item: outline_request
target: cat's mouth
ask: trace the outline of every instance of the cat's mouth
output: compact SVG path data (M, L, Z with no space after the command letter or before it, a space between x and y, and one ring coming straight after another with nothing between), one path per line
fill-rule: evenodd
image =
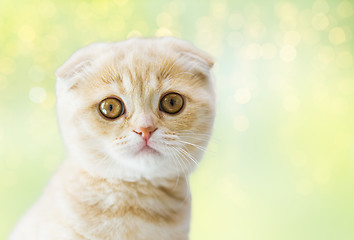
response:
M139 149L136 153L137 155L140 154L152 154L159 155L160 153L160 152L153 148L148 145L145 145Z

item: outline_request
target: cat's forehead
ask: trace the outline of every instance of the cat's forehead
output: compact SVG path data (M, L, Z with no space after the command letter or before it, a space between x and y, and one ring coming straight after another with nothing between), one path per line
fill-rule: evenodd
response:
M112 59L108 59L96 73L95 78L99 80L97 84L117 84L119 87L121 92L127 93L134 92L142 92L150 90L162 89L168 85L179 85L176 80L182 73L187 74L187 70L183 69L176 56L170 56L166 54L161 54L159 55L155 53L154 57L149 56L149 51L144 54L139 54L139 55L131 53L127 54L123 57Z
M118 86L120 92L127 94L136 93L140 95L145 95L151 92L162 91L166 91L170 88L177 88L186 87L186 85L192 85L197 86L196 82L203 82L204 80L202 74L191 67L196 65L196 63L176 52L166 50L162 51L155 49L143 47L140 49L136 47L134 49L130 48L126 48L123 50L117 51L116 55L113 55L101 62L101 66L94 76L100 80L97 84L114 84Z
M209 71L213 63L211 59L204 53L195 48L190 44L184 41L171 38L156 38L152 39L131 39L126 41L114 43L101 43L93 44L76 52L64 65L57 70L56 74L58 78L57 89L57 93L65 92L67 90L75 90L86 92L98 92L96 89L106 88L114 84L119 91L118 92L124 94L137 94L141 96L152 94L150 92L174 90L191 86L195 88L201 87L208 82L209 75Z

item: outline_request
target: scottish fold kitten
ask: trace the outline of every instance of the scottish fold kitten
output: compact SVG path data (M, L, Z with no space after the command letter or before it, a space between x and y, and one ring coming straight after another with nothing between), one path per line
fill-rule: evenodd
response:
M173 38L153 38L151 39L132 39L121 42L92 44L78 51L57 70L57 107L59 124L68 154L67 158L53 177L40 199L25 216L11 235L10 240L72 240L76 239L95 240L188 240L190 220L190 206L191 202L188 181L188 176L199 162L211 134L215 110L214 91L210 73L213 62L209 56L184 41Z

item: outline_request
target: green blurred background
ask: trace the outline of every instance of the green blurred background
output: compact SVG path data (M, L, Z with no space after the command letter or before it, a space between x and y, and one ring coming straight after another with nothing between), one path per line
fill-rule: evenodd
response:
M218 98L218 109L214 135L205 158L191 178L193 205L191 240L354 240L354 51L354 1L318 0L278 1L198 0L133 1L123 0L60 1L32 0L0 0L0 239L5 239L18 220L38 197L65 154L58 130L55 111L54 72L75 50L95 41L118 41L134 36L156 36L173 35L190 41L216 58L215 71Z

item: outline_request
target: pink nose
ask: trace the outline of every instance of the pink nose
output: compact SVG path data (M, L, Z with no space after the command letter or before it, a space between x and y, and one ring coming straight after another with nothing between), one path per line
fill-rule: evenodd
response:
M152 127L142 127L137 130L133 130L133 132L135 132L137 134L141 135L142 137L145 141L147 143L151 136L157 129L158 128Z

